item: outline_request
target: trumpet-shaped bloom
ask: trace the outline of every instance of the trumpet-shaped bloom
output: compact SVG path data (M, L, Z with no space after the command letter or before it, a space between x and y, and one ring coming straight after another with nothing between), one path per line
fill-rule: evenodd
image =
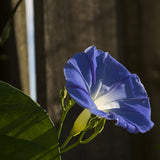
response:
M151 111L150 106L149 99L146 92L144 87L136 74L132 74L121 64L112 57L110 55L108 52L104 52L95 48L93 45L83 52L75 54L71 59L69 59L65 66L64 71L65 76L66 80L66 86L67 90L70 95L78 104L84 108L89 109L91 113L109 120L117 120L116 125L126 128L128 132L135 133L139 132L144 133L149 130L153 127L153 123L151 120Z

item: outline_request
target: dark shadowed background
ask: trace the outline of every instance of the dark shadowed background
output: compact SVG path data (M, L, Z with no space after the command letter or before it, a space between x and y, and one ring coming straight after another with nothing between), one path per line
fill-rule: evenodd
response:
M36 54L37 100L42 106L47 109L55 124L57 125L61 114L59 95L59 90L64 86L65 82L63 72L63 68L66 61L77 52L81 52L90 45L94 45L101 50L108 51L111 55L122 63L133 73L137 73L145 87L150 98L152 110L152 119L155 124L153 129L145 134L130 134L122 128L113 126L115 122L107 121L104 131L93 141L86 145L79 146L71 151L63 155L61 159L70 160L83 160L87 159L98 160L112 159L113 160L160 160L160 107L159 103L160 97L160 0L149 0L68 0L64 1L60 0L34 0L35 20L35 34ZM26 30L25 9L25 3L22 2L16 13L12 22L11 34L8 40L0 49L0 80L8 82L21 89L27 94L29 94L29 85ZM18 0L0 0L0 34L7 20L10 15L13 8ZM75 106L70 112L65 123L62 140L67 136L74 120L81 109L79 106Z

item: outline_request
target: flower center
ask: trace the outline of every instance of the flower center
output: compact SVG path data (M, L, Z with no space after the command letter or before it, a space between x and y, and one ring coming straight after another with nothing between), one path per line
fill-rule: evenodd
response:
M122 83L117 83L113 85L110 87L107 86L102 84L102 81L101 81L98 86L96 90L95 94L91 95L92 99L96 105L99 110L107 112L111 109L113 109L120 108L119 101L124 99L127 98L125 89L125 85Z

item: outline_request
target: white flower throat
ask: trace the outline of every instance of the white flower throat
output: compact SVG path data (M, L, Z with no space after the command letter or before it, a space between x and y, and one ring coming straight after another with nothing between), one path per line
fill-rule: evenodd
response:
M125 88L125 84L121 83L117 83L114 85L110 87L106 86L107 85L102 84L102 81L100 81L96 90L94 94L92 95L91 93L91 97L95 104L96 104L97 108L98 109L106 112L111 109L120 108L120 106L118 102L118 100L121 100L127 98Z
M118 102L118 100L121 100L126 98L125 85L121 83L118 83L113 86L109 87L105 85L102 84L102 81L101 81L98 86L95 93L91 97L95 104L96 104L97 108L97 109L102 111L107 112L111 109L120 108L120 106ZM84 130L91 115L91 114L90 110L86 109L84 109L78 117L74 123L73 127L70 134L73 136L75 136L82 132Z

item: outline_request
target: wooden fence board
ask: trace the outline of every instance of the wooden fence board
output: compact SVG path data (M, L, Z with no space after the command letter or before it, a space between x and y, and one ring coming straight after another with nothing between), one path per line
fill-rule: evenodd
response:
M35 0L35 18L36 40L37 74L37 84L38 98L39 102L46 105L49 113L56 124L58 122L61 112L60 108L59 91L64 85L65 81L63 74L63 69L64 65L69 58L76 53L82 51L90 45L94 45L105 51L109 51L113 56L118 58L117 47L117 29L116 6L115 1L109 0L79 0L75 1L71 0L70 1L48 0L43 1ZM130 153L129 134L124 130L114 126L114 124L108 121L104 131L96 140L89 144L78 147L72 151L64 155L63 158L67 160L77 159L90 159L94 160L99 159L110 159L108 158L128 160L130 157ZM62 138L63 139L69 131L76 113L80 111L80 107L75 107L70 113L67 121L63 130L64 134ZM43 96L45 100L42 102Z
M6 58L0 60L0 79L9 83L20 89L21 89L27 94L29 94L29 80L28 65L27 46L26 27L25 8L25 4L26 3L22 2L19 7L15 15L14 14L14 19L12 19L10 36L9 37L5 44L0 48L0 54L1 56L5 56ZM0 33L2 33L2 31L8 20L11 16L11 13L13 9L18 1L17 0L7 1L3 0L1 1L0 2L0 13L1 11L0 18Z

